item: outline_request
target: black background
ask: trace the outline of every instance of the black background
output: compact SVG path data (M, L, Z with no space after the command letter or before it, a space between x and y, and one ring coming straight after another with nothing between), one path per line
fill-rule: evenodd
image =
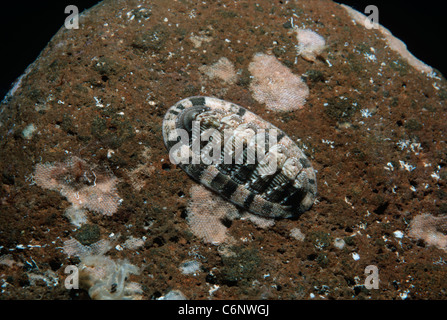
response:
M0 74L0 101L6 93L14 80L21 75L29 64L33 62L54 34L62 27L67 16L64 12L65 7L71 4L77 6L80 12L98 3L98 0L24 0L9 2L3 1L0 8L0 41L1 45ZM447 74L447 66L445 60L447 56L443 50L447 39L446 32L446 22L447 18L446 1L442 0L435 1L431 0L417 2L401 0L351 0L341 0L335 1L349 5L359 11L364 13L364 8L371 3L379 8L379 23L386 27L397 37L406 43L409 50L419 59L438 70L445 75Z

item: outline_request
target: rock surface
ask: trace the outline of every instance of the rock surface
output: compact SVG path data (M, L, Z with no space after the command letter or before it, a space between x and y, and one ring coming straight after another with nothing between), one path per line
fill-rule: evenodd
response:
M402 45L383 29L367 29L359 22L362 17L329 0L307 1L221 1L217 3L185 1L102 1L81 15L79 29L66 30L63 26L2 102L0 114L0 202L0 269L1 297L7 299L72 299L89 298L86 290L66 290L64 268L81 263L79 259L63 252L64 242L74 238L86 246L113 238L113 246L105 255L116 261L124 259L140 270L129 279L143 288L143 299L156 299L177 289L188 299L444 299L446 283L446 251L431 243L445 243L444 239L432 242L409 237L410 222L418 215L441 217L447 214L447 176L446 115L447 83L440 73L423 64L416 63ZM166 110L177 101L193 95L209 95L240 104L286 132L306 153L317 172L319 194L313 207L296 219L279 220L261 227L245 218L223 221L231 242L215 245L204 242L189 229L186 212L194 182L180 169L171 164L162 139L161 124ZM41 188L34 180L35 167L65 162L75 156L88 164L58 177L75 189L96 187L96 172L118 179L114 191L121 200L115 213L106 216L91 206L85 207L88 222L80 227L73 225L64 213L72 204L60 191ZM294 74L302 77L309 90L303 106L296 110L274 111L252 97L249 65L257 53L272 55ZM313 62L297 55L297 39L294 27L312 30L325 39L326 47ZM371 265L376 266L380 280L378 289L367 289L365 269ZM231 66L231 77L213 76L203 66L220 66L219 61ZM192 274L178 272L182 263L190 260L199 262L201 270ZM446 236L447 229L444 222L431 228L438 237Z

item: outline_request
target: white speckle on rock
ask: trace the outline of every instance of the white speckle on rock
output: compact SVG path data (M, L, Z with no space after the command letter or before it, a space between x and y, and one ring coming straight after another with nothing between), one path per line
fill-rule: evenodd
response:
M293 228L290 232L290 236L295 239L301 241L303 241L305 239L305 235L303 234L299 228Z
M210 288L209 293L210 296L214 294L214 292L216 292L220 287L221 286L214 284L216 285L214 285Z
M196 275L200 272L201 264L199 261L193 260L189 260L182 263L179 268L182 273L182 274L189 275Z
M33 133L37 130L36 126L33 124L31 124L24 128L24 130L22 132L23 137L28 140L32 138Z
M344 240L340 238L336 238L334 241L334 246L338 249L342 249L344 248L346 243L345 242Z
M181 291L177 290L172 290L165 294L165 295L158 298L157 300L187 300L187 299Z
M406 291L399 293L400 298L403 300L407 299L410 292L407 290Z
M113 155L115 152L114 150L110 149L108 149L107 154L107 158L110 159Z
M393 235L397 238L399 239L403 238L404 234L402 231L398 230L394 232L393 231Z

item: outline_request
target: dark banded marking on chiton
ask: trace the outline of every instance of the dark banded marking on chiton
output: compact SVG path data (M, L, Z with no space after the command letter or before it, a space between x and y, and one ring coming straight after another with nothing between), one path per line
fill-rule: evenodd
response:
M205 97L191 97L190 99L189 97L189 101L193 104L191 105L198 106L204 106L206 105L205 101Z
M240 207L262 216L276 218L285 218L295 216L309 209L314 202L317 193L316 176L311 164L300 148L282 131L268 122L246 109L233 103L210 97L197 96L184 99L178 102L167 111L163 123L163 136L166 147L170 152L179 143L178 132L182 129L189 134L188 143L181 146L187 149L188 157L186 163L179 163L180 167L194 179ZM194 139L193 121L200 121L199 140L200 148L199 153L211 146L211 140L200 139L207 129L214 129L218 132L218 136L213 138L221 145L221 155L214 155L218 161L207 164L202 160L197 164L192 164L191 160L193 155L200 157L192 146ZM255 163L247 164L247 160L251 158L248 150L251 145L259 146L263 156L256 159ZM274 133L278 141L274 146L267 143L254 144L259 136L271 137ZM239 146L243 152L238 155L230 152L232 162L228 164L222 162L226 151ZM276 171L267 173L268 165L275 163ZM223 132L230 132L229 139ZM243 163L235 163L237 157ZM239 140L235 138L243 137L248 140Z

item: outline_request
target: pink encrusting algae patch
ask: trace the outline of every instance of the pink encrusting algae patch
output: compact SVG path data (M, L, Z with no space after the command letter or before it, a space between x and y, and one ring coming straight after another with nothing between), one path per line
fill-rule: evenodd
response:
M244 210L240 212L235 205L222 199L211 191L200 185L193 185L190 190L191 197L187 209L187 221L192 233L206 243L217 245L225 243L232 243L234 239L228 234L229 228L225 226L224 221L231 221L239 219L244 220L248 220L260 229L267 229L271 227L275 224L275 220L250 213Z
M209 243L217 245L222 243L227 240L227 227L221 222L225 219L238 216L238 210L234 205L216 196L210 191L204 187L199 185L195 185L190 189L191 197L187 210L188 214L187 218L188 224L193 234L202 239L205 243Z
M200 67L199 70L212 79L218 78L227 84L233 84L237 81L237 76L235 68L233 64L230 60L225 57L222 57L215 63L209 66L205 65Z
M297 50L299 55L304 59L308 61L315 62L318 56L320 56L324 49L325 49L326 43L324 38L316 32L309 29L305 29L295 28L296 35L298 42Z
M447 251L447 216L441 216L437 217L430 214L420 214L413 219L410 225L409 236L414 239L423 240L428 244Z
M38 186L48 190L58 191L76 208L82 208L98 212L109 216L114 214L117 210L121 202L121 199L116 190L116 186L118 179L114 176L97 169L78 157L70 157L67 161L50 164L37 164L34 173L34 180Z
M261 53L254 54L254 56L248 68L253 77L250 87L254 99L261 103L265 103L267 108L274 111L293 111L303 107L309 94L309 88L300 76L294 74L274 56Z

